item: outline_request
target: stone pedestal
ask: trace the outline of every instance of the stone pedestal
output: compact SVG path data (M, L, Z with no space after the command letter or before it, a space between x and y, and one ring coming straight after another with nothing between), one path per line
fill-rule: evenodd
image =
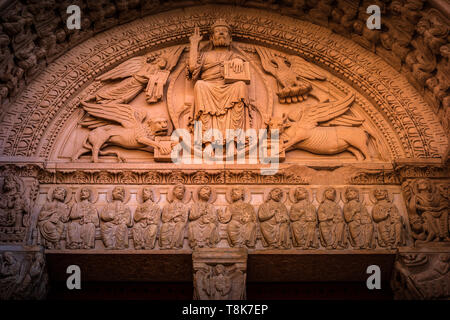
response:
M246 297L246 291L247 251L245 248L199 248L193 251L192 257L193 261L194 281L194 299L199 300L244 300Z

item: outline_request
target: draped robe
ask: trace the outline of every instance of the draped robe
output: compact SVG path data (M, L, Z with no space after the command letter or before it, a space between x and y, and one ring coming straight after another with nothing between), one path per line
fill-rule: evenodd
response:
M218 129L222 134L222 138L226 139L226 129L248 129L250 121L248 110L249 101L247 85L242 81L237 81L230 83L225 83L224 74L224 62L237 58L244 60L241 56L229 50L223 51L214 50L201 53L196 67L190 76L193 80L197 80L194 86L194 112L193 119L202 123L202 132L212 129ZM203 140L213 140L209 136Z
M258 212L258 216L260 221L260 225L261 231L263 238L268 246L275 247L288 248L290 247L289 238L289 218L287 209L285 205L279 202L273 200L269 200L260 206Z

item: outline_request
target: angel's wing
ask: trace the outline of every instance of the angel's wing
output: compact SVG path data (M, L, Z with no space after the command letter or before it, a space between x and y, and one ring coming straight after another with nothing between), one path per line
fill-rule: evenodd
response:
M305 128L309 127L309 128L317 126L321 122L325 122L335 118L341 115L347 111L350 107L355 98L353 94L349 94L342 99L332 102L320 103L314 106L305 108L301 117L298 123L300 126Z
M122 63L113 69L102 75L96 78L96 79L101 81L112 80L120 79L128 77L139 71L146 62L146 56L139 56L130 59Z
M273 65L271 61L273 60L274 56L271 50L266 48L260 47L256 47L256 50L260 58L263 69L267 72L270 73L275 76L276 74L277 68Z
M289 61L291 65L291 69L298 75L309 80L326 80L326 77L324 73L318 68L304 59L298 56L292 55L288 57L288 61Z
M165 69L166 70L171 71L176 65L177 64L182 52L183 52L186 46L185 45L182 45L174 47L165 50L161 55L161 57L165 59L167 62Z
M145 115L139 112L134 110L130 105L124 104L109 103L105 104L99 104L84 102L84 100L81 104L83 109L90 115L94 117L116 122L120 123L124 128L135 128L141 125L142 121L145 119Z
M209 298L207 297L211 294L210 279L210 269L205 267L206 268L200 268L194 275L194 279L196 290L196 294L198 295L197 299L204 300Z
M235 269L233 273L231 274L230 275L232 285L232 289L230 299L233 300L240 300L245 299L245 289L244 291L245 285L245 276L243 272L239 270Z

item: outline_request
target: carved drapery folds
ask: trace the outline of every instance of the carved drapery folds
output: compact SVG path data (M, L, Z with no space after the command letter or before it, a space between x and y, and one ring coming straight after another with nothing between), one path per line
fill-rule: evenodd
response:
M152 189L148 187L144 187L142 190L142 204L139 204L135 212L134 216L133 237L135 249L153 249L155 245L158 228L161 217L161 208L157 205L157 201Z
M66 204L70 199L72 193L63 187L58 186L48 192L48 199L39 212L38 224L43 244L49 249L60 249L60 241L65 228L65 223L69 221L70 207Z
M39 185L36 180L36 172L19 172L13 167L4 167L0 176L0 243L5 244L23 244L30 245L35 243L37 234L35 230L35 219L32 212L34 207Z
M130 208L127 206L128 196L124 186L117 186L112 190L111 197L111 201L105 205L100 215L101 221L100 228L103 242L106 249L124 249L129 247L128 227L131 227L133 222Z
M26 228L30 226L31 208L25 193L23 180L13 173L10 173L4 177L0 195L0 242L20 243L24 241L26 236Z
M227 207L225 211L220 211L219 216L219 221L224 224L227 224L227 239L230 246L235 247L240 247L245 246L250 247L254 247L256 242L257 229L255 208L251 204L247 203L249 196L248 190L242 187L235 186L231 188L229 193L227 193L227 199L230 204Z
M431 96L429 102L436 106L435 112L439 117L444 126L448 129L449 98L446 92L448 60L447 46L445 42L448 32L448 18L434 8L430 9L422 0L405 2L393 1L366 1L359 4L343 1L332 6L328 0L308 3L293 1L281 1L275 4L253 1L239 2L241 7L261 7L294 17L310 21L315 24L328 27L336 33L347 37L374 52L396 68L412 74L410 81ZM2 10L0 31L2 52L5 57L2 67L5 72L0 84L2 105L7 106L43 67L45 61L51 61L75 45L97 33L114 26L149 14L153 14L182 6L203 4L199 1L176 3L131 2L115 1L105 4L86 4L81 1L63 2L49 1L42 3L22 3L18 1L12 1ZM66 18L66 7L72 3L81 7L81 30L68 30L63 22ZM382 9L382 30L371 30L365 27L368 16L365 9L374 3ZM227 4L228 0L215 2ZM57 10L48 10L48 8L57 8ZM8 45L12 43L12 51Z
M309 23L271 14L261 18L254 10L237 17L229 7L206 6L203 10L208 21L206 25L202 24L202 32L211 26L218 16L225 17L236 38L231 51L244 57L249 64L253 81L249 88L251 128L272 116L281 116L279 104L300 105L303 112L305 103L315 102L314 110L331 107L339 109L329 113L316 112L316 117L306 116L300 121L300 113L288 111L286 123L282 124L286 132L285 147L323 155L336 155L346 151L358 159L386 159L408 157L437 157L444 152L447 138L431 110L414 92L410 86L399 78L387 83L392 74L384 63L371 56L361 59L367 52L347 39L331 34ZM68 159L77 157L84 153L93 153L95 162L100 150L100 157L115 155L122 161L149 157L144 153L156 147L161 155L167 154L167 145L153 138L171 127L171 121L175 128L187 124L194 97L182 74L189 54L182 50L193 30L186 30L182 23L175 23L172 29L166 27L167 19L153 21L152 33L143 32L134 22L122 27L128 31L126 38L102 43L103 49L92 38L87 45L99 49L64 56L41 76L40 84L51 86L56 91L39 89L37 84L28 87L35 92L18 99L16 108L11 106L7 117L2 122L2 153L8 155L35 155ZM142 111L151 104L157 109L168 103L170 120L166 128L157 128L153 137L144 119L150 120ZM62 144L77 150L53 150L67 125L74 125L81 119L72 119L80 110L80 101L84 110L94 118L81 120L82 127L71 140ZM347 30L354 18L354 9L344 6L326 14L326 22L331 14L336 22L344 18ZM145 72L130 67L125 71L112 74L109 66L124 63L139 65L149 53L147 67L153 70ZM240 39L247 39L249 30L255 30L252 39L259 39L265 43L264 47L240 44ZM352 103L350 99L355 92L334 76L343 77L359 88L370 101L356 94ZM310 142L316 139L325 139L330 135L336 135L337 145L333 148ZM151 48L156 41L161 44L177 38L182 35L177 45L151 52ZM188 9L178 18L199 25L194 9ZM116 129L120 129L120 138L105 128L105 120L118 121ZM299 121L315 128L306 132L298 131L296 136L291 136ZM85 82L89 86L70 103L64 104ZM107 117L107 110L118 110L129 119ZM50 73L69 75L61 82L50 80ZM284 54L277 49L281 40L292 54ZM44 119L43 114L59 117L51 123ZM161 119L150 119L155 123L168 117L160 111ZM127 83L137 78L143 82L138 85ZM198 49L203 53L209 50L203 43ZM175 50L172 61L164 54ZM140 150L130 155L125 151L132 145L132 150ZM174 91L186 93L184 97L173 95ZM97 134L86 135L86 127ZM65 86L55 87L55 83L63 82ZM106 103L97 111L99 101ZM331 41L318 46L325 38ZM125 127L131 134L122 135ZM176 105L178 109L172 111L170 105ZM124 139L131 135L138 140ZM268 96L260 94L263 87ZM272 23L265 23L260 19L267 19ZM93 68L98 71L95 75L91 72ZM134 52L144 53L136 57ZM144 92L137 93L145 85ZM56 92L50 97L47 92Z
M83 186L76 195L76 201L78 202L73 204L69 217L70 221L67 231L67 247L73 249L87 249L94 248L95 244L95 233L96 227L99 227L99 220L98 211L94 204L98 197L94 194L94 190Z
M342 249L344 254L400 251L392 284L398 298L448 298L449 172L440 161L448 145L448 21L421 1L373 1L355 5L348 1L316 1L317 5L294 1L278 1L269 5L259 0L240 4L280 10L286 15L242 8L238 15L235 7L205 6L201 10L189 8L144 18L118 27L110 34L91 35L138 16L172 8L175 4L154 6L149 2L73 3L82 7L82 29L78 31L59 28L66 3L14 1L4 7L0 20L0 104L8 109L0 115L0 161L10 163L1 166L0 213L0 244L41 245L51 254L81 254L111 249L146 254L183 254L193 252L195 299L244 299L247 255L260 251L288 254L319 253ZM275 175L261 175L258 165L199 167L156 163L170 158L170 134L176 129L192 129L193 119L222 132L230 128L279 130L283 162ZM42 253L9 250L1 253L2 298L44 297L46 278ZM376 3L383 8L382 30L368 30L365 26L367 5ZM56 60L67 48L86 39L83 45ZM440 249L434 253L414 251L413 247ZM19 163L24 155L31 164ZM402 163L405 157L412 165ZM60 10L47 10L54 5Z
M106 189L95 186L83 186L72 188L65 185L47 185L35 209L39 238L38 242L49 249L80 249L161 250L192 249L205 247L216 248L244 247L250 250L273 249L283 250L288 249L300 250L315 249L395 249L412 243L408 226L408 216L401 202L401 189L374 187L367 188L353 187L341 188L321 186L277 186L266 189L263 196L258 189L240 185L224 187L205 185L194 187L178 184L170 187L154 186L130 186L124 185L110 186ZM441 186L441 193L448 190ZM159 201L164 196L165 202Z
M433 243L429 245L437 243L450 243L449 228L449 216L448 212L449 208L449 185L448 181L439 181L428 179L420 178L418 179L409 179L404 182L402 186L404 191L408 210L409 219L411 226L412 236L415 240L415 244Z

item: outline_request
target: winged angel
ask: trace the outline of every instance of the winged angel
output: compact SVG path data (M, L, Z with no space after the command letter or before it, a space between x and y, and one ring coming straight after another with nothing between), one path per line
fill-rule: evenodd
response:
M155 141L156 136L168 135L168 120L164 118L150 119L146 113L136 109L128 104L139 94L145 90L146 102L151 103L157 102L163 98L163 90L171 71L175 66L185 46L179 46L167 49L156 55L135 57L121 64L114 69L96 79L104 82L122 79L117 83L105 86L86 100L81 102L81 106L87 114L80 122L81 126L91 130L83 143L82 147L73 155L72 160L74 161L84 154L91 151L94 162L98 162L99 155L116 155L120 161L125 161L124 155L119 151L104 151L105 147L113 145L128 149L151 151L147 148L158 148L162 154L170 154L170 148Z
M195 289L194 292L194 299L201 300L240 300L245 299L245 274L236 267L235 265L227 266L221 264L217 264L216 266L205 265L197 270L194 276Z
M96 78L104 82L112 81L121 79L121 81L110 86L105 86L87 100L99 103L128 103L134 99L139 93L145 90L146 100L149 103L155 103L162 99L164 87L172 70L178 62L179 58L185 47L186 46L175 46L177 47L167 49L158 55L145 55L129 59L112 70Z
M354 101L354 95L350 94L335 101L330 101L327 88L319 83L326 79L325 75L317 68L303 59L296 56L280 57L269 49L263 48L257 48L264 70L275 77L279 86L277 94L281 103L295 103L303 101L311 95L318 100L317 104L310 106L297 105L299 108L282 117L273 117L267 122L268 130L279 129L283 143L283 150L287 151L295 149L303 150L320 155L332 155L347 151L354 155L358 161L371 158L368 146L372 140L376 146L376 139L361 126L364 121L353 116L346 114Z

